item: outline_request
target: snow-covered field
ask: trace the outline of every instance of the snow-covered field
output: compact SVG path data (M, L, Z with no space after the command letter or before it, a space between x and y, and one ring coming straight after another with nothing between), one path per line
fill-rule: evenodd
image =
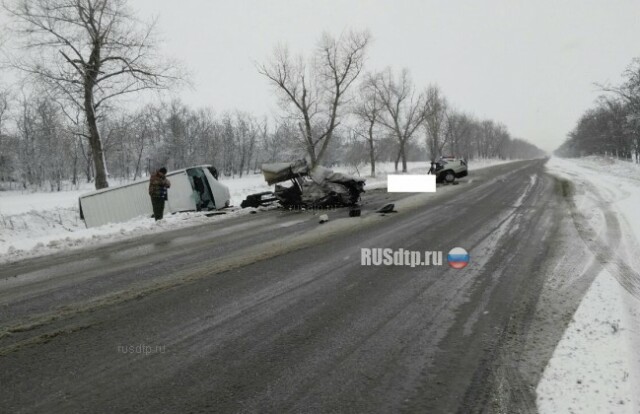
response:
M248 213L250 209L231 209L224 215L208 217L201 213L188 213L169 216L157 223L151 218L141 217L125 223L113 224L87 229L79 217L78 204L79 195L93 190L90 184L84 184L81 188L68 191L35 193L19 191L0 191L0 262L14 261L27 257L33 257L86 246L99 244L177 228L197 225ZM222 178L221 182L229 187L232 205L239 206L242 200L249 194L272 190L265 182L262 174L251 174L240 178ZM394 163L381 163L376 165L377 174L375 178L367 178L366 189L372 189L386 186L386 175L394 171ZM469 166L472 175L472 170L509 162L507 160L473 160ZM365 165L358 168L338 167L336 171L357 175L368 176L369 166ZM408 166L411 173L426 173L428 168L425 162L411 162Z
M599 157L589 157L584 159L570 160L552 158L546 166L552 174L570 180L574 186L576 208L604 240L613 231L621 244L612 247L612 253L582 300L543 374L537 389L537 405L541 413L640 413L640 329L640 302L638 272L640 265L640 165ZM603 208L616 218L620 228L607 229ZM627 284L626 289L620 282L633 278L635 286Z

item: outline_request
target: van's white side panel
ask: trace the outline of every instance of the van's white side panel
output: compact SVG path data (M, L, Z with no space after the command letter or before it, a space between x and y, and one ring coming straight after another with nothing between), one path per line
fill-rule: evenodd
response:
M87 227L93 227L111 223L124 222L139 217L152 217L153 211L150 197L148 193L149 179L120 187L113 188L91 195L80 197L84 217ZM185 171L167 176L171 182L171 187L168 191L168 201L165 205L165 215L175 212L188 211L196 209L191 183Z
M145 178L131 184L100 190L80 197L80 202L85 222L88 228L111 223L124 222L141 216L146 217L151 217L153 213L151 202L148 192L149 179ZM173 172L169 172L167 177L171 182L171 186L168 191L168 200L165 206L165 214L186 211L196 211L196 202L197 196L193 188L191 181L185 169ZM202 168L211 188L216 208L223 208L230 197L228 188L214 179L205 165L191 168Z
M148 191L148 181L143 181L108 191L103 192L81 198L82 209L87 227L93 227L103 225L108 223L123 222L139 216L145 216L150 217L152 214L152 207Z

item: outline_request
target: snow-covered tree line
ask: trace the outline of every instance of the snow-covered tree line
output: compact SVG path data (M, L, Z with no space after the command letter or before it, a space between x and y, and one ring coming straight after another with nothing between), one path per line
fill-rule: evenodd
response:
M127 111L111 109L108 117L98 123L103 141L103 149L109 177L113 179L129 180L148 175L149 171L162 166L175 169L198 164L215 164L222 174L230 176L241 176L256 169L258 164L296 156L290 135L295 129L284 122L271 129L266 120L239 111L216 114L210 109L193 109L176 100L164 103L149 104L137 110ZM52 190L58 188L61 182L67 180L74 183L96 180L91 146L87 144L84 122L73 123L55 99L45 96L30 95L7 101L7 109L0 118L0 181L19 183L24 188L50 186Z
M171 170L199 164L214 164L224 176L240 176L258 171L262 163L294 160L304 157L307 152L300 138L299 126L289 117L270 119L239 111L217 112L210 108L193 108L178 100L149 104L135 110L118 110L111 108L107 117L99 122L109 179L130 180L148 175L149 170L164 165ZM25 188L34 187L58 190L63 180L75 183L96 180L90 145L86 141L83 121L72 122L57 101L44 94L35 93L31 95L0 96L0 181L16 183ZM526 158L541 155L537 148L521 140L512 139L504 127L492 121L480 121L459 112L448 110L439 140L438 154L462 156L470 160L479 157ZM356 166L371 164L371 140L373 144L373 169L376 162L398 161L399 140L382 125L374 124L371 134L354 112L348 123L336 129L335 135L324 156L323 165L346 164ZM408 161L426 160L433 155L426 145L431 136L425 127L409 138L406 144L405 155Z
M594 107L589 109L582 115L564 143L556 152L559 156L575 157L591 155L607 155L630 160L640 163L640 59L635 59L623 74L624 79L621 85L613 86L600 86L607 94L598 98Z
M193 108L178 100L155 104L148 104L137 110L118 110L111 108L107 117L99 123L108 175L111 180L131 180L148 175L149 171L164 165L171 170L199 164L214 164L224 176L240 176L258 171L261 163L294 160L305 156L305 152L298 140L298 126L286 118L270 119L239 111L217 113L211 108ZM95 173L91 147L87 142L82 121L73 122L56 100L44 94L9 96L3 93L0 97L0 181L25 188L60 189L63 181L74 183L95 181ZM325 162L331 164L360 162L354 151L346 131L340 130L337 137L327 149ZM376 159L385 160L390 159L379 154ZM388 148L393 146L393 142L387 142Z
M11 24L6 43L14 46L0 70L20 74L21 82L12 88L0 86L0 181L26 187L60 189L62 182L94 181L96 188L108 187L108 180L129 180L141 177L160 166L176 169L198 164L214 164L224 176L239 176L259 170L261 163L307 158L313 165L351 164L355 166L368 164L373 176L377 161L394 161L397 170L407 171L407 161L435 159L444 154L472 159L478 157L523 158L538 156L543 153L531 144L512 138L504 125L491 120L479 120L452 107L437 85L421 88L414 85L409 70L366 71L366 55L371 39L368 32L352 31L337 37L324 33L310 55L292 55L285 46L276 49L272 57L257 65L257 72L279 93L281 113L271 118L225 108L196 108L178 100L166 100L140 106L122 105L122 97L150 89L161 90L178 86L184 80L179 64L158 57L154 22L144 23L129 9L126 0L5 0L2 6Z
M337 38L326 34L321 37L318 48L309 56L291 54L287 48L277 48L269 61L257 67L279 95L283 114L299 127L298 141L312 164L326 163L325 152L336 137L350 136L352 141L348 151L350 161L370 164L371 174L375 176L375 163L381 157L395 161L396 170L407 171L407 160L416 157L416 149L422 149L422 159L434 160L442 155L453 155L471 159L476 157L523 158L541 156L544 152L522 140L514 140L504 125L491 120L479 120L452 107L436 84L422 89L413 84L409 70L404 68L398 74L391 68L376 72L364 72L364 63L370 36L367 31L346 33Z

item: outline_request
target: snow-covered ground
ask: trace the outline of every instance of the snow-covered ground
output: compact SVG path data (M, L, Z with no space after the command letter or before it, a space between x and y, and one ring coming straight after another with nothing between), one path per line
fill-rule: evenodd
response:
M231 209L224 215L208 217L201 213L187 213L168 216L162 221L157 223L151 218L142 217L123 223L111 224L88 229L79 217L78 204L79 195L93 190L90 184L83 184L79 189L57 192L0 191L0 262L14 261L27 257L33 257L86 246L99 244L177 228L197 225L248 213L250 209ZM238 178L221 178L221 182L229 187L232 205L238 206L247 195L259 192L273 190L265 182L262 174L251 174ZM386 186L386 175L394 171L394 163L380 163L376 165L377 173L375 178L368 177L366 189L372 189ZM487 159L471 161L469 167L471 171L511 161ZM336 171L357 175L368 176L370 169L368 165L357 167L337 167ZM411 173L425 173L429 170L425 162L412 162L407 166Z
M640 265L640 165L599 157L589 157L584 159L570 160L552 158L547 165L549 171L553 174L571 181L575 188L574 197L577 209L605 242L612 231L621 244L612 247L612 252L582 300L561 340L558 344L537 388L537 405L541 413L640 413L640 329L640 302L638 272ZM603 209L607 210L619 222L620 232L616 227L607 229ZM629 285L627 277L635 280ZM620 282L627 284L626 289Z

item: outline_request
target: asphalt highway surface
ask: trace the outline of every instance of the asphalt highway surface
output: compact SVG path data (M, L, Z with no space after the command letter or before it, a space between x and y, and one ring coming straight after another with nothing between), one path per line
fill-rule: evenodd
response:
M218 222L1 266L0 270L0 412L5 413L397 413L501 413L536 412L534 387L597 269L583 269L585 254L569 242L587 234L571 208L571 185L545 173L544 159L511 163L471 172L457 185L439 186L435 194L389 194L384 189L368 191L363 197L361 217L349 217L347 208L327 212L268 209ZM362 265L362 250L376 248L443 253L443 264L430 266ZM450 268L445 257L454 246L468 250L471 262L463 269ZM396 203L396 213L380 214L375 210L389 202ZM331 221L319 225L317 216L327 213Z

